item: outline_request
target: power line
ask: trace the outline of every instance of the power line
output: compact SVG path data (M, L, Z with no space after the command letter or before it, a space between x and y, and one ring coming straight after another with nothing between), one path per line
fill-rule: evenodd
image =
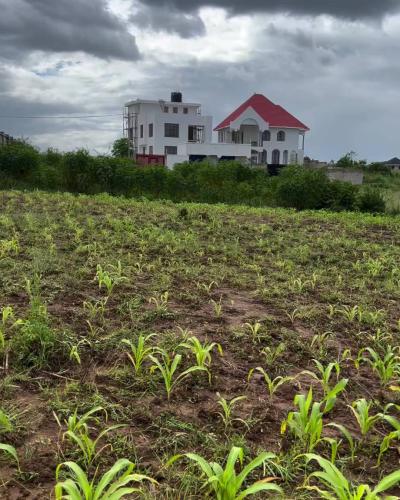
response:
M16 116L8 115L0 115L0 120L1 118L14 119L82 119L93 118L116 117L121 117L124 115L122 114L106 114L104 115L83 115L75 116L71 115L67 116L22 116L14 115Z

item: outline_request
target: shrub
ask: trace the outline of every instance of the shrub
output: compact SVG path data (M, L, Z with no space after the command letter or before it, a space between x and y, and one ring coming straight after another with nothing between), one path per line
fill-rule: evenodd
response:
M377 213L381 213L385 212L386 204L382 194L378 189L368 187L359 191L357 202L357 206L360 211L365 212Z
M31 172L38 168L40 161L40 156L38 151L31 145L23 141L14 141L0 148L0 171L13 178L18 179L24 178Z
M290 166L282 169L278 178L276 189L276 198L278 205L295 208L299 210L308 209L316 209L325 208L328 204L327 198L330 189L329 180L325 173L319 170L306 169L303 167Z
M356 205L357 195L358 191L358 187L348 182L338 181L331 181L328 186L327 199L327 206L333 210L353 210Z

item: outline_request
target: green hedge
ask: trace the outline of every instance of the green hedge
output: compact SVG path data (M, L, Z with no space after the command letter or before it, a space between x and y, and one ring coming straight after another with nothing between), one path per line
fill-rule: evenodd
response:
M346 182L330 181L324 172L295 166L290 166L283 169L278 177L270 177L264 169L245 166L236 162L226 161L216 164L205 161L179 164L171 170L161 166L139 167L129 159L105 156L91 156L87 150L80 150L63 154L51 149L44 153L40 153L30 145L22 142L16 142L0 148L0 171L3 188L33 188L91 194L103 192L130 197L145 197L151 199L169 199L176 202L188 201L212 203L245 204L253 206L275 206L292 207L299 210L310 209L355 210L374 212L381 212L385 210L385 204L381 193L376 190L365 190Z

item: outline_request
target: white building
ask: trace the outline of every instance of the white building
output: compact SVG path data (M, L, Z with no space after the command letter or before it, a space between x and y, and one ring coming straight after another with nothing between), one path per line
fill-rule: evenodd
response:
M201 104L182 102L182 94L173 92L170 101L137 99L126 104L124 134L129 138L132 152L142 155L162 155L166 157L166 164L170 167L179 162L201 160L206 158L216 161L223 159L236 160L258 164L274 163L278 164L303 163L304 135L308 128L287 112L261 95L255 94L230 115L215 129L218 133L218 143L212 143L212 116L201 116Z
M251 157L252 163L257 163L278 165L297 164L302 165L304 160L304 147L305 133L310 129L280 106L275 104L260 94L254 94L219 124L214 130L218 132L218 142L222 144L251 144Z

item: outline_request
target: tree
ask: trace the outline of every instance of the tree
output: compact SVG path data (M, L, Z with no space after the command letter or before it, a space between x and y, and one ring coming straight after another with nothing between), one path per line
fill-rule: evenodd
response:
M116 158L125 158L129 157L129 140L126 138L121 138L114 141L112 149L112 156Z

